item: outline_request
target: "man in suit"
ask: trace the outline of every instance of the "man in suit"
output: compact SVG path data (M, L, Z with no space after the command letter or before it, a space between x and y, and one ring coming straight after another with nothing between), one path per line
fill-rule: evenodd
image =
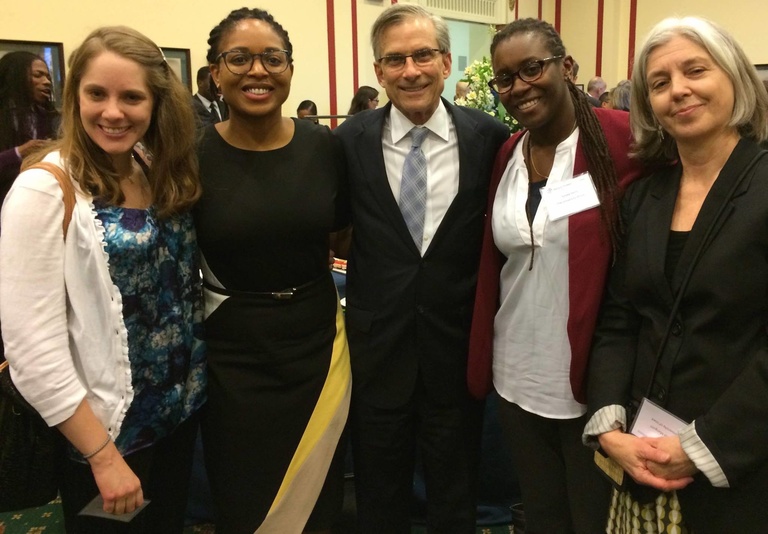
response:
M210 74L210 70L208 66L200 68L197 73L197 82L198 92L192 98L192 103L197 115L198 123L198 127L203 127L208 125L217 123L228 118L227 108L223 101L218 96Z
M428 531L444 533L474 533L476 474L482 406L469 398L466 383L467 348L488 183L495 153L509 134L507 127L481 111L456 106L440 98L451 69L450 39L445 22L415 4L396 4L385 10L373 25L371 36L377 77L391 102L383 108L365 111L347 120L335 131L343 143L348 163L353 224L352 243L349 259L346 314L353 375L353 397L350 418L352 431L358 519L361 532L409 533L415 451L419 450L425 476ZM413 184L425 179L421 189Z
M607 90L607 85L601 77L597 76L589 80L587 87L587 96L590 103L594 107L602 107L600 96L604 94Z

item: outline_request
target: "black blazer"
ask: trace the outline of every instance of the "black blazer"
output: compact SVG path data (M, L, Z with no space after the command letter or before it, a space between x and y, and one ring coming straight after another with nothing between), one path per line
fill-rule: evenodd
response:
M358 114L344 122L335 132L342 141L347 156L351 194L353 238L348 266L346 319L353 374L353 390L356 395L364 395L367 401L382 408L398 406L410 398L419 371L433 399L451 404L465 401L468 338L477 273L487 191L495 153L509 134L508 128L481 111L455 106L443 100L456 128L459 150L459 184L458 191L423 258L413 242L387 180L381 139L384 122L392 105Z
M695 422L697 433L713 454L726 475L731 489L715 489L701 473L692 485L678 492L682 514L697 532L768 532L768 507L764 498L768 489L768 275L768 157L763 158L729 197L736 180L760 149L754 142L743 140L736 147L708 194L689 236L670 284L665 277L665 260L672 215L679 187L681 168L677 166L662 170L630 187L622 205L627 229L625 246L613 270L597 330L590 365L588 395L590 412L611 404L626 405L630 399L639 400L646 394L660 341L665 332L674 297L708 226L715 228L691 274L649 397L682 419ZM724 202L727 208L719 219L714 216Z

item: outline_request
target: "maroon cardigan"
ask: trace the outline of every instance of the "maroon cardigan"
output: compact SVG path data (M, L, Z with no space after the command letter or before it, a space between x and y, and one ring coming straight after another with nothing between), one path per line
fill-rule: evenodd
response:
M571 348L570 382L574 397L578 402L586 403L586 377L588 357L596 321L612 256L610 241L606 228L601 222L599 207L572 215L569 219L569 296L570 306L567 327ZM499 307L500 273L506 259L494 244L491 226L494 200L499 183L522 132L518 132L503 145L496 157L490 186L470 339L467 381L470 393L477 398L483 399L493 388L492 371L494 320ZM621 194L630 183L641 176L642 168L638 160L628 158L631 140L628 112L594 108L595 112L605 134L619 180ZM574 165L574 177L587 171L587 163L580 138L577 147Z

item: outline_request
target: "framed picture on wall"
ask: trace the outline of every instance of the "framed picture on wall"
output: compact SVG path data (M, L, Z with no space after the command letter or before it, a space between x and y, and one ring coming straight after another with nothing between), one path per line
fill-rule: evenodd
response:
M190 57L190 53L189 49L161 47L167 62L171 68L177 75L184 85L192 92Z
M52 84L53 85L52 98L57 109L61 109L61 98L65 74L64 70L65 66L63 47L63 43L16 40L12 40L0 39L0 58L9 52L22 51L30 52L39 56L44 60L48 67L51 74Z
M575 87L584 92L584 84L575 84Z
M754 65L761 80L766 81L768 81L768 64L758 64Z

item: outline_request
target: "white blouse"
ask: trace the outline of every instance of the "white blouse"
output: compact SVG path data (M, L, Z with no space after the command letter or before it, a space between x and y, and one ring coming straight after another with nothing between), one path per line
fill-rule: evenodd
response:
M493 375L495 388L503 398L534 414L555 419L577 418L586 412L586 407L574 399L570 383L571 350L567 333L569 308L568 263L568 217L551 221L546 199L542 199L531 225L526 215L529 181L523 153L524 139L520 139L503 175L494 200L492 227L495 245L507 258L500 275L500 307L495 317ZM547 184L547 188L573 177L574 161L579 133L577 128L570 136L558 145ZM531 271L531 233L535 249Z

